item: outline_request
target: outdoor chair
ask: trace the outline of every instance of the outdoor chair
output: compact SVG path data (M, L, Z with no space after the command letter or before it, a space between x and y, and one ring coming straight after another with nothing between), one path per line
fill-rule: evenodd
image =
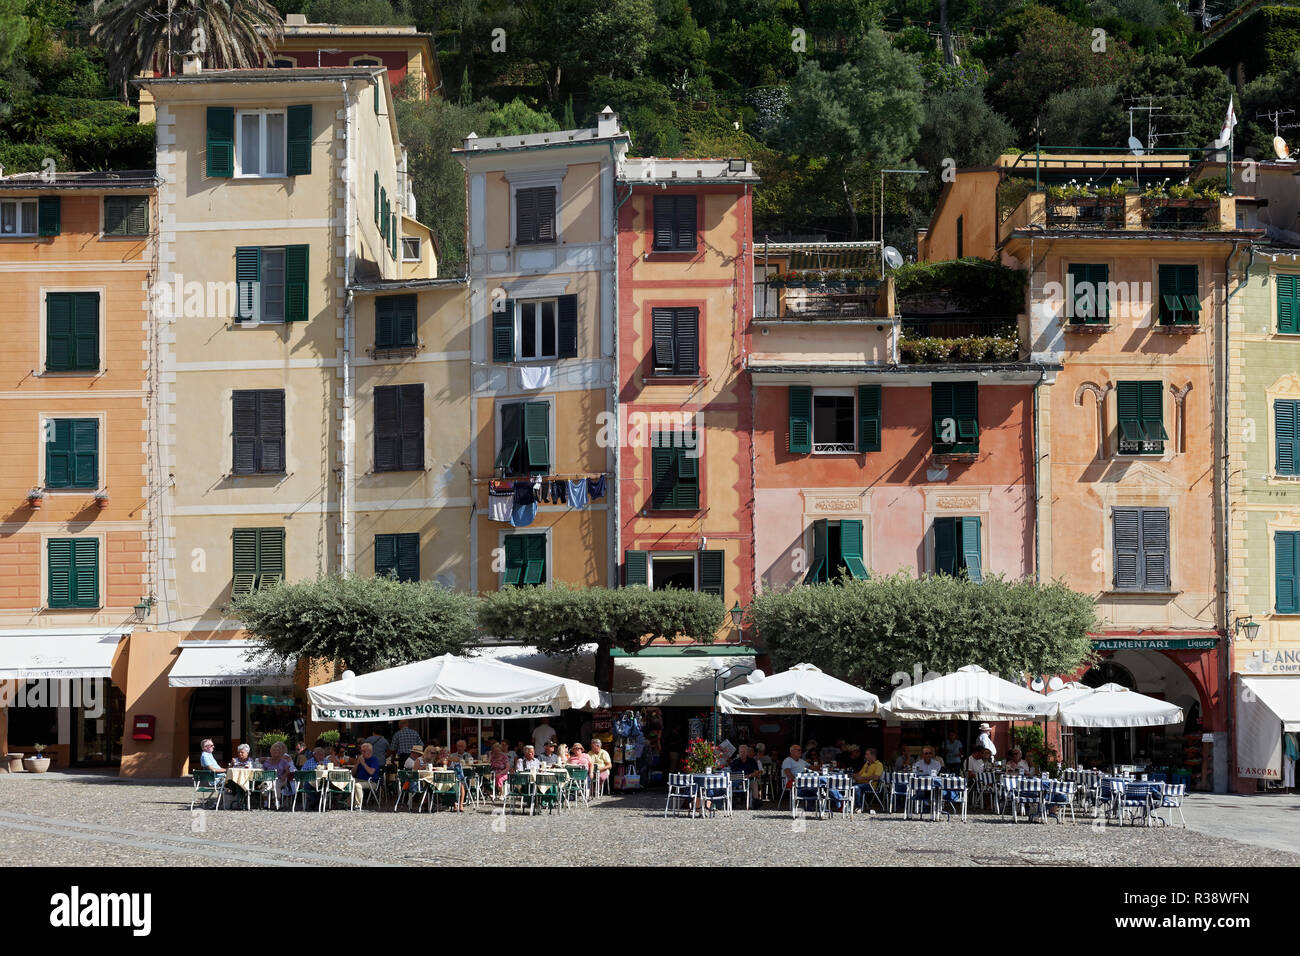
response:
M967 818L967 798L968 790L966 776L959 774L952 775L940 775L939 780L939 810L950 819L953 812L959 812L961 820L965 822Z
M357 779L355 783L355 787L360 799L360 805L363 809L368 800L377 804L382 808L383 804L383 794L384 782L382 776L373 780L366 781Z
M192 812L197 802L206 802L210 797L213 802L213 809L220 810L224 792L224 774L219 784L217 780L217 772L208 770L193 770L192 777L194 790L190 807Z
M1125 781L1117 801L1117 810L1121 827L1127 815L1132 825L1140 816L1146 826L1150 826L1154 811L1162 802L1162 785L1141 781Z
M913 775L901 773L885 774L889 778L888 782L889 790L889 813L895 812L895 805L900 802L906 810L911 781Z
M1167 819L1156 814L1156 819L1165 825L1173 825L1173 811L1177 811L1182 826L1186 829L1186 825L1181 806L1187 792L1186 784L1178 783L1169 783L1164 786L1159 804L1160 808L1168 809Z
M1043 783L1042 778L1013 775L1005 778L1004 782L1012 815L1013 822L1018 821L1022 811L1027 821L1033 816L1043 817Z
M506 791L504 802L507 807L512 801L516 802L519 812L534 813L535 783L533 777L526 773L510 772L507 778Z
M731 780L732 796L733 802L738 794L743 796L745 804L747 810L752 808L752 788L750 780L746 778L743 774L731 773Z
M837 812L842 816L851 816L855 810L856 796L854 781L851 774L840 772L832 772L827 774L827 796L829 802L838 802Z
M676 773L669 773L668 778L668 790L664 816L667 817L670 809L676 814L684 807L694 815L695 787L693 778L690 774Z
M978 773L975 779L975 785L974 798L977 804L995 812L1001 812L1001 796L998 783L998 775L990 771Z
M591 772L591 789L593 798L597 798L603 795L609 795L610 791L610 780L609 775L602 779L600 773Z
M827 811L829 800L817 774L797 774L792 789L791 810L792 816L797 817L802 813L815 812L820 820Z
M261 795L261 805L263 809L269 805L273 804L276 810L280 810L280 792L277 771L273 770L262 769L253 771L253 791Z
M543 807L550 813L561 808L561 799L562 784L559 778L555 776L538 775L535 786L535 803L537 807Z
M574 804L580 799L584 806L590 808L588 794L590 787L589 773L588 769L580 766L571 765L566 768L567 776L562 789L562 796L566 804Z
M1077 782L1066 780L1044 781L1043 792L1043 804L1045 809L1056 809L1057 813L1053 814L1060 823L1062 813L1068 810L1072 823L1075 822L1074 807L1077 786Z
M460 800L460 792L461 782L453 769L440 769L433 772L432 779L426 786L431 804L433 810L457 806Z
M349 809L360 810L359 793L355 787L356 782L351 772L345 769L337 770L330 769L327 773L325 788L322 794L319 808L321 812L328 810L336 796L343 795L347 797Z
M702 782L697 788L696 806L702 819L706 811L711 817L720 811L727 816L732 815L732 800L731 779L729 771L705 775Z
M938 779L932 775L924 774L913 774L908 782L905 804L905 819L910 820L914 811L919 816L924 813L929 815L933 821L937 818L937 802L934 798L934 792Z
M1099 775L1093 797L1093 808L1094 816L1099 808L1107 818L1119 814L1119 804L1127 781L1123 778L1107 775Z
M316 774L314 770L296 770L293 776L294 786L291 802L291 812L296 812L296 807L299 797L303 798L305 809L308 803L308 797L314 795L319 799L320 791L317 785Z
M868 812L868 800L875 800L880 809L887 812L886 797L888 793L888 786L885 780L885 774L875 781L864 784L854 784L855 812ZM861 807L855 805L860 796Z
M399 770L397 777L399 790L398 795L394 802L393 812L397 811L404 799L409 811L415 803L415 812L420 812L423 808L427 795L427 791L418 771L414 770Z

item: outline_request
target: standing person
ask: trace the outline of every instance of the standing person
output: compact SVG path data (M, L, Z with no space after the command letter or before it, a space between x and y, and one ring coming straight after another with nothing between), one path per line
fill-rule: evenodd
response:
M957 730L950 730L947 739L943 745L943 753L945 769L948 773L960 773L964 747L958 738Z
M548 741L556 739L556 731L550 724L548 718L543 718L539 724L535 727L532 733L532 738L535 751L540 752L544 750L545 745Z
M392 748L397 754L399 765L403 765L414 750L423 748L423 743L418 732L410 726L410 721L404 720L399 722L399 728L392 739Z
M390 744L387 738L383 735L382 730L377 724L371 728L372 732L370 736L366 738L366 742L371 745L373 754L377 761L379 767L383 767L386 762L387 753L390 748Z
M987 723L981 723L979 726L979 737L977 741L978 746L988 751L988 757L989 761L995 760L997 755L997 751L992 738L992 727Z

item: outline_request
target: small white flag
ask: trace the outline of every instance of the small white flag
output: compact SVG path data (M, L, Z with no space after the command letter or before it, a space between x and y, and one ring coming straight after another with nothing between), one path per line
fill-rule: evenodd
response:
M1228 145L1232 137L1233 130L1237 124L1234 107L1232 94L1230 94L1230 101L1226 117L1218 139L1215 146L1222 147Z

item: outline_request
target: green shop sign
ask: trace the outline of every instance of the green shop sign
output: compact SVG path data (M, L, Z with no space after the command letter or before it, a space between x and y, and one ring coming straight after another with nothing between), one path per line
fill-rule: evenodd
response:
M1104 651L1129 650L1202 650L1215 648L1218 642L1216 638L1176 638L1172 639L1158 638L1108 639L1094 641L1094 649Z

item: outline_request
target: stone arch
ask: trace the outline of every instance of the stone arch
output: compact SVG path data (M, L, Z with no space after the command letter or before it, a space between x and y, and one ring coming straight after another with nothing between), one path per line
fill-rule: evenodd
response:
M1093 382L1087 381L1079 386L1074 395L1074 403L1076 407L1082 407L1084 393L1092 393L1095 399L1095 420L1097 440L1096 449L1096 459L1102 460L1108 457L1108 433L1106 419L1106 397L1113 387L1110 383L1100 386Z

